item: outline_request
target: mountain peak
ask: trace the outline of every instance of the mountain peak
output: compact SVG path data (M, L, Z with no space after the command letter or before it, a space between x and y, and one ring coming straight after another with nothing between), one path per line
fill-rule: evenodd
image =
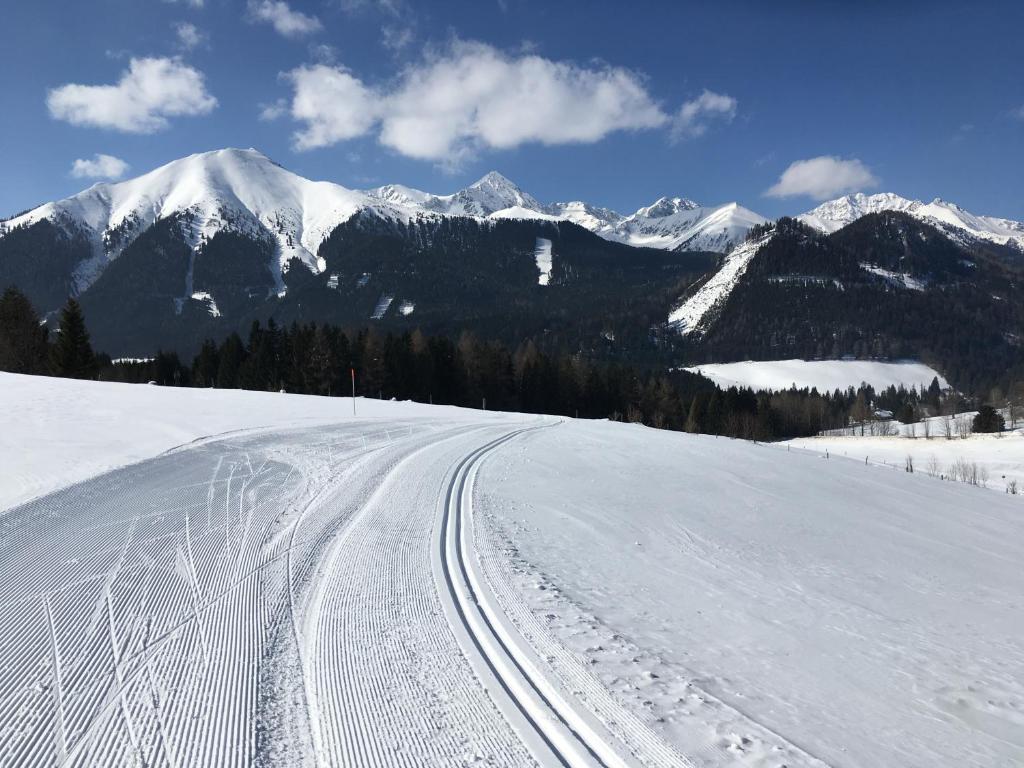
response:
M499 172L492 170L487 173L469 187L474 188L487 187L519 190L520 188L516 184Z
M689 199L678 197L661 197L649 206L638 209L634 216L648 218L663 218L674 215L683 211L692 211L702 207L697 203Z
M957 240L965 242L983 240L1024 250L1024 223L991 217L972 214L956 204L937 197L929 204L906 198L890 192L868 195L858 193L822 203L817 207L797 217L807 225L827 233L834 232L868 214L889 211L903 212L921 221L936 226Z

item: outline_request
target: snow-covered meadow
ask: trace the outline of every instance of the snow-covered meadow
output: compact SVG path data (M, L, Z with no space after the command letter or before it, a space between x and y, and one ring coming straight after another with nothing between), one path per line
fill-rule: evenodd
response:
M820 393L859 387L864 382L878 390L901 385L907 388L926 389L936 377L941 387L948 387L947 381L937 371L922 363L914 361L836 360L794 360L748 361L698 365L684 369L706 376L723 388L734 386L751 388L757 390L784 390L795 386L799 388L817 388Z
M350 399L109 384L0 375L0 603L0 765L491 765L812 767L1007 768L1024 763L1024 508L1020 498L785 446L665 432L631 425L361 400L353 418Z
M966 434L974 413L964 413L954 417L933 417L915 424L900 424L896 422L878 422L865 428L863 436L856 427L821 436L792 439L784 443L792 448L838 459L849 459L865 464L903 471L911 470L933 478L967 482L961 475L964 468L978 473L970 478L983 487L1001 492L1024 494L1024 432L1018 429L986 434ZM872 426L874 431L891 430L892 434L871 434Z

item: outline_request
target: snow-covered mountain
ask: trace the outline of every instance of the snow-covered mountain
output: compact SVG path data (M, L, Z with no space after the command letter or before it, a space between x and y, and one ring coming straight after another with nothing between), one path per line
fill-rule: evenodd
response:
M743 241L751 228L766 221L764 217L734 202L718 206L706 207L683 198L661 198L650 206L640 209L630 216L624 218L613 226L615 234L609 237L631 245L678 250L711 251L724 253Z
M815 229L828 233L836 231L867 214L889 211L903 212L940 229L957 242L969 244L980 240L1024 250L1024 223L1001 218L972 214L956 204L937 198L929 203L905 198L892 193L883 193L868 195L857 193L826 202L797 218Z
M368 196L445 215L485 218L504 210L516 208L526 211L539 213L544 211L544 206L505 177L493 170L467 188L448 195L436 195L400 185L389 185L365 191Z
M734 203L717 207L702 207L684 198L665 198L628 216L579 201L545 205L497 172L488 173L477 182L453 194L437 195L395 184L361 192L327 181L312 181L288 171L255 149L225 149L191 155L129 180L116 183L99 183L64 200L48 203L0 223L0 237L12 229L47 219L71 234L84 236L92 245L92 256L78 264L73 279L76 292L84 291L137 236L158 221L181 214L189 243L194 249L220 231L233 231L274 243L279 272L295 257L316 273L323 269L316 256L320 245L337 226L361 211L403 222L422 217L463 216L484 219L537 219L574 222L606 239L631 245L677 250L726 251L742 240L749 228L765 219Z
M157 221L184 213L187 237L193 248L223 229L277 242L276 253L282 268L295 256L312 269L319 272L316 255L319 246L335 227L361 210L371 210L381 216L405 221L423 213L415 208L367 195L330 182L308 180L283 168L255 149L226 149L192 155L172 162L136 178L117 183L99 183L69 198L46 204L0 224L0 234L47 218L71 233L85 235L93 245L93 258L80 265L74 278L77 290L84 290L135 237Z
M735 203L706 207L684 198L662 198L628 216L581 201L561 202L544 205L498 172L490 172L473 185L450 195L436 195L398 185L389 185L365 191L368 195L378 199L446 215L465 215L483 218L509 218L571 221L606 239L634 246L678 250L726 252L743 240L750 228L766 221L763 217Z

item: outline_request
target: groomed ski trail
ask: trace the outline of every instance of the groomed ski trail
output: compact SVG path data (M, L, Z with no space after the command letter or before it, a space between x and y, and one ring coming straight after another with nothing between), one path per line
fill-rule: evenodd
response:
M573 699L579 681L559 681L502 614L478 563L472 535L472 484L482 459L532 427L512 419L372 421L334 426L237 434L187 447L105 474L3 512L0 525L0 766L227 766L364 766L368 768L459 765L596 767L686 764L635 758L653 754L639 735L605 728L606 711L595 714ZM552 426L551 420L530 418L530 425Z
M636 740L628 746L617 739L597 716L574 699L573 692L597 684L597 680L557 680L503 612L480 566L474 543L472 505L473 489L478 469L487 456L523 434L557 426L553 423L542 426L518 429L496 439L470 453L456 467L448 483L438 538L438 561L452 621L459 628L460 641L485 685L542 764L572 768L624 768L642 765L656 765L668 768L692 768L692 764L673 750L640 723L621 710L615 713L620 729ZM566 681L572 686L572 692L563 687Z

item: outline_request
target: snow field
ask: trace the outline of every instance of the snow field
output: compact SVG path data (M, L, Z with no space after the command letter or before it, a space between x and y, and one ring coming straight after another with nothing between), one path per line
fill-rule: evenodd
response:
M1020 492L1024 493L1024 435L1019 430L1000 434L974 434L965 439L957 438L948 440L940 433L939 418L932 418L930 427L931 439L924 438L922 425L899 425L899 429L904 432L914 426L919 437L854 435L797 438L784 443L794 448L841 460L849 459L861 463L904 471L908 456L912 459L915 474L951 478L953 465L962 460L984 469L987 476L985 487L1005 494L1009 484L1016 480Z
M923 477L732 440L682 436L633 426L567 421L563 428L530 433L515 450L496 454L481 470L477 502L481 559L506 612L536 649L561 648L549 664L564 685L574 690L570 670L586 669L625 708L697 766L874 766L1007 768L1024 760L1024 641L1022 553L1024 520L1017 500Z
M246 391L162 387L29 376L0 372L0 411L4 414L0 432L0 454L5 457L0 485L0 510L92 476L203 439L234 431L334 424L350 420L449 417L454 420L503 418L497 414L486 414L441 406L431 408L413 403L357 398L357 417L352 416L352 399Z
M879 390L892 386L927 388L936 376L943 389L949 385L937 371L924 364L914 361L889 362L870 360L794 360L751 361L705 364L685 368L685 370L702 374L724 388L734 386L777 391L788 389L795 384L799 388L817 388L819 392L831 392L837 389L844 390L866 383Z
M536 238L534 256L537 267L539 271L538 284L544 286L549 284L552 267L552 244L551 240L543 238Z
M350 417L351 400L61 381L4 375L0 393L8 402L0 448L39 487L59 487L67 479L47 471L84 461L95 477L0 512L0 724L0 765L294 766L547 765L902 768L1008 768L1024 762L1024 572L1024 519L1018 498L780 446L669 433L628 425L359 400L360 418ZM11 498L24 487L4 472L0 492ZM891 439L897 445L947 442Z

